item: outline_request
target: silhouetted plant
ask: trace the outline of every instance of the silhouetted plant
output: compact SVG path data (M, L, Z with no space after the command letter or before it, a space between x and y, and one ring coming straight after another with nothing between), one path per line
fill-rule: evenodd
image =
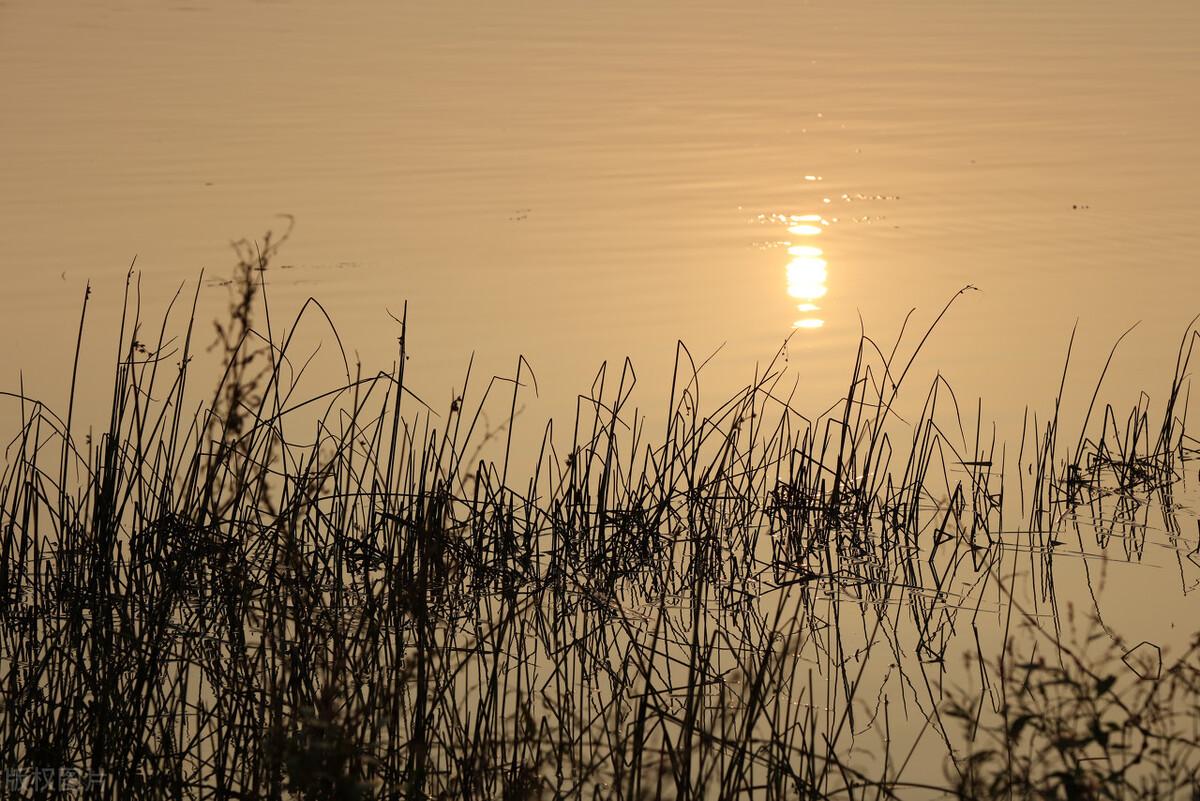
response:
M1023 624L1027 637L1013 639L1002 657L987 667L1002 679L991 695L998 705L995 714L988 714L980 699L962 693L948 705L946 713L961 720L965 753L958 755L949 774L960 797L971 799L1025 798L1075 800L1151 798L1160 799L1195 798L1200 789L1200 636L1164 670L1153 671L1153 658L1138 655L1093 619L1083 635L1083 651L1078 652L1041 631L1031 620ZM1033 655L1020 654L1033 643L1037 646Z
M943 665L960 610L994 588L1006 512L1005 451L977 425L971 437L949 384L936 378L918 414L898 422L895 400L936 320L905 359L862 336L843 403L813 421L795 411L784 350L742 390L707 413L701 412L698 363L680 342L664 428L653 437L632 403L633 365L602 366L566 428L549 423L528 475L513 454L513 424L535 383L525 360L475 393L469 374L440 415L411 391L404 315L391 369L366 374L337 348L339 376L315 395L302 396L288 346L295 331L322 308L311 298L278 338L265 305L271 259L282 239L259 243L238 243L229 314L216 328L221 378L198 412L189 394L194 310L183 336L144 341L131 274L108 423L81 441L72 435L74 394L65 419L25 393L4 393L18 408L19 431L6 448L0 485L0 755L31 768L82 765L106 772L98 798L505 799L877 798L930 788L902 780L908 761L894 758L887 694L864 691L865 671L877 653L909 688L903 664ZM1182 666L1153 683L1162 694L1136 697L1154 716L1123 716L1126 673L1086 671L1048 658L1021 669L1023 693L1006 695L1004 735L1019 743L1040 737L1062 756L1052 778L997 779L996 750L972 752L958 791L1046 790L1055 780L1085 793L1098 779L1083 756L1098 746L1141 755L1138 765L1186 766L1181 728L1200 717L1192 706L1172 719L1164 711L1193 688ZM1057 410L1016 470L1030 476L1029 539L1050 535L1070 510L1166 491L1188 451L1182 425L1189 346L1181 355L1156 443L1146 447L1150 417L1141 403L1122 431L1106 413L1101 435L1066 454L1057 446ZM856 763L864 730L882 731L883 760ZM944 734L932 702L913 713Z
M276 731L268 747L275 750L272 756L280 761L285 771L287 790L303 801L363 801L375 797L375 783L368 778L374 758L355 738L346 719L336 687L328 686L318 697L314 705L301 708L290 731Z

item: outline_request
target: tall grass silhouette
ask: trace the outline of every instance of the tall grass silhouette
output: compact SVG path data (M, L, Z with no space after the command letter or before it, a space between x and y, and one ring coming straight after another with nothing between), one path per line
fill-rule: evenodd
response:
M400 315L395 369L369 375L343 358L345 380L314 396L298 394L305 366L291 351L294 331L324 311L314 299L282 330L265 301L267 270L282 241L240 242L229 316L217 324L216 348L224 369L206 403L189 408L194 355L206 343L191 313L174 336L170 316L150 330L129 292L107 426L82 442L72 432L74 389L65 417L20 392L4 394L20 411L20 431L6 447L0 495L3 558L0 562L0 749L8 766L79 766L105 775L90 793L103 798L522 799L885 798L927 793L1003 798L1042 787L996 780L996 752L963 752L946 699L911 663L942 671L958 622L1013 585L999 566L1018 544L1031 559L1048 559L1065 514L1171 492L1195 443L1186 436L1187 370L1196 334L1189 326L1160 419L1141 403L1123 422L1106 406L1098 434L1062 448L1057 416L1029 426L1014 463L979 424L969 435L952 389L939 377L929 389L918 418L896 421L896 399L938 317L905 357L862 336L843 403L815 420L798 413L781 354L744 389L706 414L699 409L699 367L680 343L665 428L653 433L630 407L633 365L601 368L565 431L548 422L530 474L517 474L511 430L533 374L520 359L511 378L491 378L474 397L469 369L460 395L439 412L412 393L407 375L407 322ZM928 741L944 742L953 768L944 785L908 778L914 751ZM1018 704L1007 713L1027 721L1011 739L1046 733L1057 710ZM905 689L904 712L875 687L876 674ZM52 796L26 774L9 793ZM500 426L488 427L483 410L501 402L509 411ZM1023 472L1019 508L1004 481ZM902 724L919 731L910 745L894 734Z

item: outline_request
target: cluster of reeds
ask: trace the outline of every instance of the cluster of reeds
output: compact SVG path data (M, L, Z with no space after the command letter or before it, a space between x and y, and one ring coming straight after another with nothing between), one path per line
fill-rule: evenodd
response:
M241 243L230 317L216 331L224 371L208 403L189 408L195 305L180 337L146 333L135 291L127 301L108 425L83 442L72 435L73 400L64 417L18 392L21 428L6 450L0 493L0 671L0 751L12 765L81 767L105 775L96 798L761 798L888 797L922 785L905 777L917 743L900 747L892 729L915 719L947 739L937 681L892 674L909 655L940 672L958 618L980 604L1004 549L1004 459L979 425L969 437L949 385L936 380L917 419L895 425L894 403L924 337L906 360L863 337L844 403L816 421L797 413L780 357L740 393L707 415L699 412L698 367L681 344L665 430L652 437L629 399L636 377L627 362L614 380L603 367L565 436L548 423L531 475L515 475L511 426L531 375L521 360L511 378L492 378L472 402L471 373L442 414L412 394L406 376L406 319L400 318L395 368L366 376L343 357L344 381L319 395L297 395L305 366L292 352L292 335L321 308L311 300L281 335L265 303L265 275L279 242ZM1182 430L1171 423L1147 451L1148 416L1135 414L1131 433L1057 455L1054 422L1037 448L1030 537L1059 506L1098 496L1102 470L1139 485L1186 454ZM865 692L875 671L906 692L903 722L884 692ZM1166 420L1181 415L1186 359L1182 357ZM488 429L483 412L499 403L509 411L503 426Z
M1156 799L1195 798L1200 792L1200 634L1165 666L1161 648L1145 641L1130 645L1113 635L1094 617L1080 634L1078 647L1042 629L1035 618L1025 615L1020 625L1028 636L1011 640L989 667L1001 679L990 695L996 703L995 715L973 694L957 697L945 709L962 723L962 751L949 774L956 796L966 799L1027 798L1050 799Z

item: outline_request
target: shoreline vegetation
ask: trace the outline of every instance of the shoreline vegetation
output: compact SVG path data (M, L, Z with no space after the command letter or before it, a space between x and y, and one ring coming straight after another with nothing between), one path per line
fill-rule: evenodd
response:
M513 419L531 378L526 365L435 412L407 390L404 315L393 372L362 376L347 361L345 383L313 397L295 394L303 369L268 313L263 276L283 240L240 243L230 311L215 329L224 372L201 409L187 409L192 355L206 344L192 314L180 336L146 326L127 300L107 430L82 440L72 435L75 390L64 416L18 391L0 395L19 410L20 430L5 446L0 483L0 746L10 797L68 797L63 768L98 777L86 798L399 799L1200 798L1200 638L1178 654L1123 640L1090 614L1059 611L1053 580L1057 554L1106 538L1144 536L1147 509L1156 510L1179 562L1200 568L1200 542L1181 526L1174 494L1199 443L1185 432L1196 321L1185 330L1167 397L1154 415L1146 396L1127 414L1098 403L1098 384L1078 440L1060 432L1058 403L1048 420L1029 419L1017 449L966 427L951 388L939 377L928 390L920 417L895 425L894 402L937 317L909 355L862 337L843 403L816 421L794 411L778 363L712 412L697 409L698 368L680 344L665 431L654 433L629 413L632 367L600 372L565 431L548 422L532 475L510 472ZM483 425L480 411L501 396L510 412L500 427ZM322 309L311 300L289 330ZM946 667L966 653L968 669Z

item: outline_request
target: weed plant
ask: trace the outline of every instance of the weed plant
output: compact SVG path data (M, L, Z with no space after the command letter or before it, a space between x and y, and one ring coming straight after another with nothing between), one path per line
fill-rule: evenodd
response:
M1073 511L1171 491L1193 444L1184 434L1188 364L1196 335L1188 328L1161 421L1141 403L1123 424L1105 407L1099 436L1061 448L1057 418L1028 424L1014 467L1025 474L1019 505L1005 493L1006 450L978 424L969 434L951 387L938 377L916 419L899 420L894 405L929 329L905 358L863 335L843 403L815 420L796 412L784 351L743 390L708 414L699 410L699 367L680 343L665 429L652 433L631 403L633 366L602 367L565 432L547 422L532 474L517 476L512 451L513 421L532 380L527 363L475 390L471 370L449 408L437 412L410 391L406 315L399 316L395 368L371 375L342 357L344 381L315 396L298 394L307 365L291 346L296 330L325 312L311 299L286 329L271 317L265 277L280 240L259 243L240 242L230 313L215 329L223 371L206 403L189 407L193 358L205 342L192 311L175 337L170 312L156 330L142 322L136 276L130 276L107 426L82 441L73 434L74 394L64 417L22 392L4 393L19 412L20 430L6 446L0 483L0 750L7 766L77 767L104 775L91 797L114 799L709 799L882 798L934 793L996 798L1038 792L1077 763L1060 768L1019 762L1078 719L1095 719L1112 746L1142 731L1115 707L1117 684L1101 689L1078 661L1007 669L1006 680L1078 682L1100 695L1104 708L1061 707L1025 690L1007 695L1010 748L968 752L945 785L908 778L915 751L895 734L904 725L957 754L939 678L957 625L1003 587L1005 553L1047 560L1062 520ZM1181 668L1154 698L1165 704L1185 679ZM24 778L9 794L53 796ZM481 422L498 403L509 413L498 428ZM1022 783L996 777L1018 765L1031 771ZM1192 770L1196 763L1167 761L1162 770Z

